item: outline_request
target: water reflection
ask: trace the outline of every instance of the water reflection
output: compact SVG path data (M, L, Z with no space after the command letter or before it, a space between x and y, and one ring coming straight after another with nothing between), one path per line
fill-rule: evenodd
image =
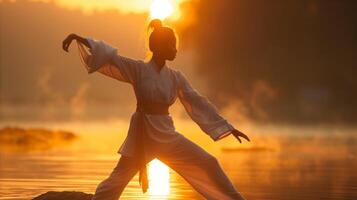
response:
M317 199L357 199L357 136L351 135L347 136L329 136L297 137L293 136L285 137L273 137L278 141L264 145L268 148L275 148L275 151L240 150L236 151L223 151L217 154L218 160L239 191L248 199ZM8 153L0 152L0 199L28 199L50 190L58 191L71 190L93 193L98 183L107 177L119 159L116 153L106 153L96 154L92 152L80 152L75 144L73 149L57 150L42 152ZM125 189L121 199L203 199L186 181L155 158L149 165L149 190L147 194L143 195L140 188L137 175L133 178ZM255 141L264 147L261 141L266 141L264 137L255 137Z
M170 193L170 179L169 168L164 164L160 161L156 159L153 159L149 164L149 177L148 175L149 181L149 189L148 191L151 196L159 196L163 198L167 197Z

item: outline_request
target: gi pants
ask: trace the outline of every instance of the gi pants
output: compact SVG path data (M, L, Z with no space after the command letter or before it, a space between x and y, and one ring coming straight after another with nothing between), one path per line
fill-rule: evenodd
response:
M171 143L163 143L157 142L151 139L147 140L145 146L147 162L151 161L152 159L157 158L179 174L198 192L207 199L212 200L244 200L243 196L239 193L225 174L216 158L208 153L200 147L183 136L182 134L180 138ZM138 161L135 156L121 156L121 157L116 166L111 173L109 177L102 181L97 187L94 196L91 200L117 200L120 196L126 186L138 171Z

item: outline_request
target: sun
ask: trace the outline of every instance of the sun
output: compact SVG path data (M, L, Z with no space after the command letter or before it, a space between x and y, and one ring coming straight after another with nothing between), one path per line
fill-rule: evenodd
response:
M149 192L150 196L159 196L163 197L169 195L170 193L170 179L169 168L164 164L155 158L154 160L149 163L149 172L148 176L149 180Z
M153 19L157 18L163 20L173 14L174 10L174 6L172 1L168 0L154 0L151 5L150 10L150 18Z

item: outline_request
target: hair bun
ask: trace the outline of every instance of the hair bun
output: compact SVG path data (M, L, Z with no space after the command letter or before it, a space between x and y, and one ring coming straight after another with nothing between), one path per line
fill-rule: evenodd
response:
M160 19L154 19L150 22L149 27L149 28L153 28L154 30L159 28L162 27L162 23Z

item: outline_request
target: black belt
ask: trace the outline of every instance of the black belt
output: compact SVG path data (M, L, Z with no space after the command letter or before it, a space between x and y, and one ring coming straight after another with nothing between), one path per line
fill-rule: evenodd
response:
M145 152L145 144L147 133L146 135L146 130L144 124L144 113L151 114L169 114L169 107L170 105L162 103L151 102L147 103L147 102L143 103L139 102L137 104L136 110L139 114L139 128L138 126L139 134L139 138L137 138L136 143L136 148L138 153L139 159L139 182L142 188L144 194L147 191L148 187L148 179L146 163Z
M137 112L143 112L149 114L169 114L169 107L170 105L162 103L151 102L149 103L139 103L138 101L136 109Z

